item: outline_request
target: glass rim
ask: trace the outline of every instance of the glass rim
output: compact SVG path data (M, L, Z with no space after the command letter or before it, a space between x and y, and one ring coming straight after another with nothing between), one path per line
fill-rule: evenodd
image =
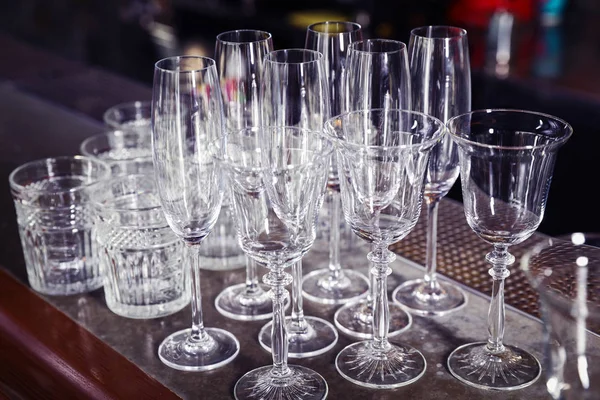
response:
M390 39L374 38L369 39L365 39L357 41L350 43L348 50L353 52L367 54L386 54L399 52L406 51L408 47L404 42L398 40ZM375 51L371 50L357 49L358 45L367 44L368 43L390 43L399 45L397 49L393 49L385 51Z
M563 119L545 113L520 109L496 108L489 109L479 109L457 115L449 119L446 123L448 134L455 140L460 143L465 143L475 147L502 150L512 150L519 151L552 147L558 144L563 144L569 139L573 132L572 126ZM513 146L487 144L474 141L465 137L451 129L451 125L457 121L462 120L468 117L470 118L475 115L483 114L500 113L509 113L517 115L526 115L535 116L558 122L564 126L566 132L562 135L547 143L535 145Z
M268 41L272 39L272 34L268 31L252 29L237 29L235 30L230 30L219 33L216 37L216 40L224 44L238 44L259 43ZM252 32L260 35L264 35L264 36L255 40L245 40L241 41L229 40L224 39L225 36L240 33L249 33Z
M155 206L146 207L128 208L107 205L95 196L92 199L92 203L103 210L109 211L126 212L145 212L157 210L162 209L162 205L160 203ZM132 174L117 176L112 179L110 184L118 184L125 181L129 181L133 180L144 179L154 180L154 176L150 174L141 174ZM134 194L139 194L139 190L134 193L127 194L129 195Z
M138 137L151 139L151 132L145 132L143 133L135 130L117 129L109 129L88 137L81 142L79 149L81 151L82 155L96 159L98 158L96 154L90 152L84 147L95 141L105 138L120 136L124 138L129 137ZM111 163L122 162L127 162L138 159L152 159L151 151L148 156L138 156L116 159L111 158L103 159L102 161Z
M108 116L121 110L129 109L134 110L147 108L148 106L151 111L152 102L149 100L135 100L137 101L124 102L116 104L112 106L105 110L103 114L103 121L109 125L109 120ZM118 124L119 126L122 124Z
M12 171L9 176L9 181L11 189L19 193L36 193L41 194L64 193L72 193L80 190L92 188L110 177L111 171L109 164L96 158L82 155L76 155L72 156L66 155L33 160L25 163L19 166ZM86 162L92 164L100 169L101 175L94 181L70 188L55 190L35 189L21 184L16 181L16 176L26 169L41 166L47 166L52 163L73 161ZM57 176L48 174L48 177Z
M308 31L318 34L330 35L333 36L347 34L356 32L361 30L363 28L359 23L352 21L327 20L329 21L322 21L310 24L307 28L307 32ZM351 27L352 29L339 32L333 32L318 30L314 28L321 26L327 26L329 25L341 25L347 27Z
M410 35L421 39L430 40L445 40L443 41L459 40L467 37L467 30L463 28L455 26L449 25L426 25L411 29ZM457 35L434 37L425 35L419 32L432 28L439 29L444 29L451 30L457 32Z
M325 123L325 133L333 142L356 148L360 148L370 150L386 150L403 149L423 146L424 144L434 142L440 139L446 131L446 125L439 119L430 115L420 112L411 110L388 108L374 108L372 109L355 110L353 111L345 112L328 119ZM388 146L368 145L352 143L334 136L328 133L330 129L329 127L333 127L337 123L334 121L343 120L346 116L361 114L372 113L374 112L392 112L421 117L424 120L429 120L438 126L435 132L430 139L428 139L423 142L410 145L408 144L404 144L393 146Z
M557 294L553 295L551 290L543 285L543 278L538 277L533 273L529 267L529 262L532 257L538 255L546 249L563 244L567 244L575 247L582 248L595 249L600 255L600 249L585 243L581 244L576 244L567 240L549 237L537 243L523 254L520 258L519 268L524 274L531 285L541 297L545 299L558 308L564 313L573 317L573 306L576 301L575 299L571 299L561 294ZM600 318L600 305L593 304L587 307L588 311L588 317L592 317L596 319Z
M216 63L214 59L206 56L186 55L181 56L175 56L163 58L159 60L155 63L155 69L162 73L179 74L190 74L199 72L207 70L214 67L216 68ZM176 61L179 65L182 60L196 60L201 61L206 64L201 67L197 68L193 68L184 70L179 70L169 69L160 65L166 63Z
M264 62L268 62L274 64L282 65L287 64L296 65L314 63L319 61L324 60L324 56L321 52L314 50L302 48L289 48L287 49L280 49L271 51L264 57ZM295 62L285 61L280 61L271 59L278 54L291 53L300 53L311 54L315 56L315 58L311 60L299 61Z

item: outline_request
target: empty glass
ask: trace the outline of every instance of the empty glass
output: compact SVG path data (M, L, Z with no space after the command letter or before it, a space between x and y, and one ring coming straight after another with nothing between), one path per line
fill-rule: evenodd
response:
M149 131L143 132L132 130L111 130L92 136L84 140L80 146L80 150L83 155L96 158L102 160L110 165L113 176L136 174L153 174L152 149Z
M83 156L65 156L29 162L18 167L8 176L14 202L29 282L33 289L46 295L68 295L87 292L100 288L103 284L103 278L99 265L97 244L95 239L96 233L93 221L93 208L91 200L94 194L110 176L110 167L101 161Z
M485 257L492 266L489 271L493 281L491 301L488 316L488 341L464 344L454 350L448 360L449 371L458 379L465 383L482 389L513 390L529 386L539 377L541 370L538 360L531 354L517 347L503 343L505 318L504 301L504 281L511 274L507 268L516 260L508 251L509 246L523 242L535 232L543 218L557 152L572 134L572 126L553 116L522 110L488 110L474 111L451 118L447 124L449 132L459 149L461 182L464 208L467 221L472 230L482 239L494 247Z
M115 105L106 110L103 116L103 120L107 126L113 129L121 130L134 131L143 134L150 135L151 123L151 101L134 101ZM147 140L150 140L149 135Z
M181 241L168 225L161 207L153 175L129 175L109 180L93 198L96 211L96 224L99 255L105 278L104 292L107 305L113 312L124 317L144 319L161 317L177 312L190 302L189 274L185 268L183 246Z
M412 109L436 117L445 122L451 117L471 111L471 91L470 66L466 31L460 28L445 26L424 26L412 30L409 45L409 54L411 67ZM424 197L427 208L426 269L424 278L407 281L398 287L391 296L393 300L403 305L417 315L439 316L458 309L466 305L466 295L459 287L446 281L439 281L436 276L437 238L437 216L439 203L452 187L459 175L458 158L458 150L448 135L432 151L426 179Z
M581 233L574 233L569 241L552 238L547 238L531 246L521 259L521 267L530 282L540 295L540 302L545 329L545 350L544 369L546 377L546 386L553 399L572 400L586 400L597 399L600 392L600 337L596 335L600 332L600 248L587 245L587 237Z
M342 269L340 262L340 226L341 206L339 190L339 180L334 156L330 173L328 186L327 199L329 230L329 264L327 269L319 269L308 274L304 277L302 287L304 296L312 301L328 304L339 304L365 296L369 288L369 282L363 274L349 269ZM346 71L349 44L362 39L362 28L358 23L341 21L323 21L311 25L307 27L305 48L321 52L324 56L325 71L329 88L330 115L337 115L341 113L344 100L342 88L342 84Z
M236 383L234 391L236 399L273 399L286 400L309 399L325 399L328 391L327 384L321 375L306 367L287 364L288 352L288 335L284 313L284 301L288 294L284 287L292 282L292 277L284 271L285 267L295 264L308 252L315 239L318 210L322 202L332 150L332 145L318 132L292 127L262 127L257 130L245 129L242 134L227 135L224 146L223 166L229 178L232 204L240 243L245 252L259 262L265 264L270 271L262 280L272 288L273 318L270 331L273 365L258 368L247 373Z
M230 134L236 134L243 128L260 126L259 92L264 58L268 52L273 50L271 34L265 31L253 30L236 30L221 33L216 37L215 54L223 98L226 131ZM256 320L272 318L272 303L268 294L259 283L257 273L257 263L246 255L246 282L228 287L216 297L215 306L220 313L230 318L240 320ZM229 197L226 190L223 202L220 219L227 219L228 231L219 232L219 238L213 235L213 238L236 243ZM242 251L237 245L233 250L236 254Z
M215 224L219 213L223 195L223 177L220 168L209 151L209 144L223 134L223 113L218 76L214 60L204 57L187 56L162 59L155 64L153 87L152 142L155 177L161 204L168 224L185 245L191 266L192 312L192 327L173 333L162 342L158 350L161 361L172 368L189 371L199 371L213 369L231 362L239 353L239 342L230 332L221 329L203 327L200 286L200 246Z
M383 389L399 387L412 383L425 374L426 360L418 350L408 345L393 343L388 340L389 316L387 289L387 277L391 272L389 265L395 258L395 254L388 250L388 246L404 238L415 226L419 218L423 194L424 179L429 159L429 153L445 133L443 122L433 117L419 113L394 109L375 109L344 113L326 122L326 131L334 140L338 156L342 199L345 217L355 233L372 244L372 250L368 255L369 261L373 264L372 273L374 277L372 339L355 343L344 348L336 357L336 368L344 378L358 385Z

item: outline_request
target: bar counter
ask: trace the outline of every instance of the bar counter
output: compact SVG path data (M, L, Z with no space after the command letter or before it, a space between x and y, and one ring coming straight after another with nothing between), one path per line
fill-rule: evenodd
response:
M214 371L197 373L176 371L163 365L157 355L158 345L166 335L188 326L191 319L189 307L168 317L151 320L133 320L120 317L107 310L102 289L84 295L61 297L42 296L29 289L8 181L9 172L24 162L50 156L76 154L81 140L103 130L101 115L108 107L121 102L150 99L150 88L109 72L66 60L0 35L0 47L12 62L0 64L0 235L2 246L0 253L0 393L9 398L112 399L130 398L157 399L185 398L218 400L232 398L234 383L248 370L271 363L271 356L258 345L258 332L265 322L238 322L223 317L214 309L214 298L224 287L244 281L243 270L220 272L201 270L205 325L225 328L237 336L241 345L240 355L230 364ZM413 327L394 339L415 346L423 352L428 362L426 374L416 383L394 390L369 390L346 381L334 370L335 355L352 340L342 334L332 351L317 357L290 361L316 370L328 380L330 399L475 399L543 399L547 397L543 376L530 387L514 392L487 392L466 386L450 375L445 360L453 349L470 341L487 339L486 322L491 282L484 256L491 248L473 233L466 222L461 203L444 198L439 211L438 273L463 285L469 296L468 306L448 316L436 318L413 317ZM542 360L542 325L538 319L537 296L515 264L506 282L507 324L505 341L523 346ZM390 293L401 281L422 276L425 253L425 226L423 216L412 234L392 247L399 257L393 264L389 284ZM367 272L366 246L361 245L341 255L346 266ZM305 300L305 313L331 320L336 308L318 305ZM305 272L324 266L328 255L314 250L304 260ZM517 259L530 241L544 236L537 232L532 239L510 249Z

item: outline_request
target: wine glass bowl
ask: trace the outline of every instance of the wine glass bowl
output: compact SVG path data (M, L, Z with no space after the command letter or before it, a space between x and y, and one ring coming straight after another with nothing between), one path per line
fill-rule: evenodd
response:
M345 113L326 121L326 131L334 140L338 157L342 203L346 220L358 236L372 243L372 250L367 257L373 265L374 284L373 303L373 335L371 339L349 345L336 356L336 368L344 378L358 385L375 388L394 388L412 383L424 374L426 367L425 358L418 350L410 346L390 342L388 338L389 322L389 309L387 295L387 277L391 272L389 265L396 257L388 250L388 246L404 238L415 226L419 217L422 199L424 176L429 159L429 153L445 132L443 123L438 119L419 113L394 109L373 109Z
M533 234L543 219L557 152L573 133L569 124L553 116L524 110L478 110L451 118L447 124L449 133L459 148L460 168L464 210L468 224L480 238L495 247L485 258L492 266L489 271L493 279L492 297L488 317L488 342L469 343L458 348L448 358L448 367L454 376L465 383L482 389L513 390L529 386L539 378L541 370L539 362L533 355L515 346L504 344L504 280L511 274L507 268L516 260L508 251L509 246L523 242Z

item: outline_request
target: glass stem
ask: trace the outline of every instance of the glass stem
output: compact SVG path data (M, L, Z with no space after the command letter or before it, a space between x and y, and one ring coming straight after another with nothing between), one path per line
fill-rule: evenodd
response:
M336 190L331 190L330 192L331 200L329 204L330 206L330 225L329 248L329 264L330 276L332 280L339 280L341 273L341 267L339 259L340 257L340 211L341 199L340 192Z
M246 255L245 259L246 263L246 280L245 295L251 295L255 294L260 291L260 287L258 284L257 270L257 266L256 261Z
M427 224L426 247L426 269L424 277L426 288L429 293L433 293L439 291L439 284L436 279L437 257L437 232L439 199L426 199L427 207Z
M292 305L291 318L290 331L296 334L302 334L307 333L308 325L304 317L303 308L302 287L302 259L292 265Z
M493 266L488 271L493 279L493 283L491 301L488 314L488 340L487 349L493 353L500 353L504 351L503 339L505 326L504 281L511 274L506 267L514 263L515 259L508 251L508 245L504 244L496 244L493 251L486 255L486 260Z
M188 253L188 257L191 264L191 291L192 297L191 301L192 319L192 323L190 339L195 342L207 340L207 335L204 328L203 319L203 314L201 300L200 262L200 243L190 243L186 242Z
M387 276L392 272L388 265L396 258L394 254L390 252L385 244L380 244L374 250L369 253L368 258L374 265L371 271L375 279L375 287L373 303L374 303L373 320L373 347L378 350L385 350L390 346L387 339L389 327L389 306L387 292Z
M269 266L270 272L264 277L263 281L272 288L270 292L273 306L273 319L271 335L273 367L271 372L274 376L281 377L288 375L291 371L288 366L287 362L288 358L288 335L285 320L284 306L288 293L285 288L292 280L291 276L283 271L283 266Z

